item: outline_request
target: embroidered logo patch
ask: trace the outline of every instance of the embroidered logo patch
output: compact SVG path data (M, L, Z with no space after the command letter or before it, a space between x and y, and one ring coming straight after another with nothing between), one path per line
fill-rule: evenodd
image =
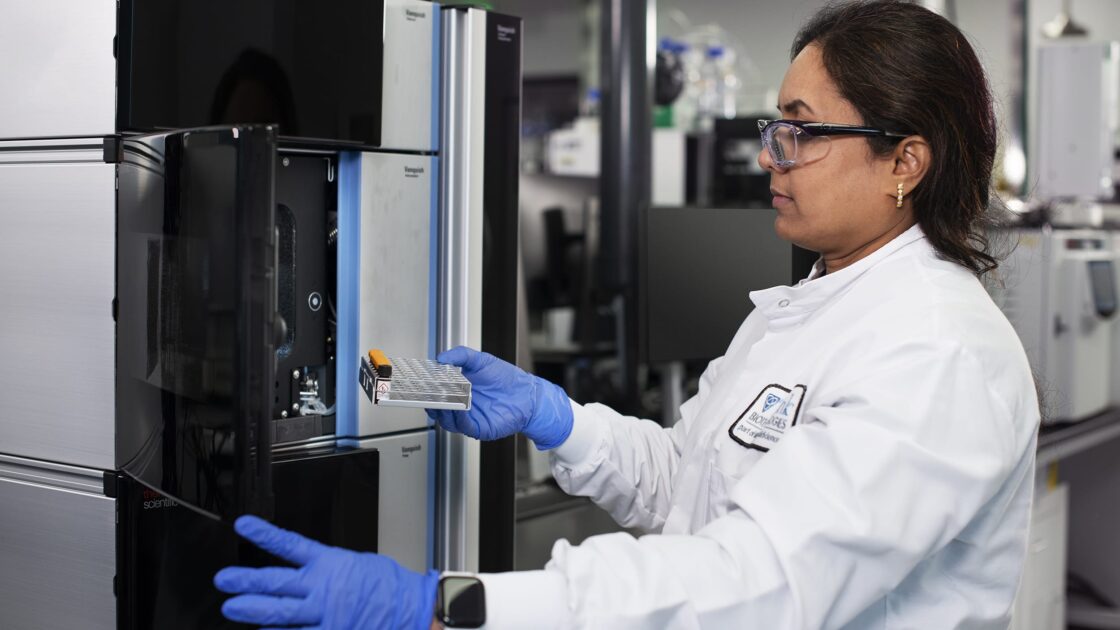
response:
M805 385L796 385L791 389L775 384L766 386L749 406L730 427L729 434L732 439L744 446L766 452L781 440L787 430L796 424L806 389Z

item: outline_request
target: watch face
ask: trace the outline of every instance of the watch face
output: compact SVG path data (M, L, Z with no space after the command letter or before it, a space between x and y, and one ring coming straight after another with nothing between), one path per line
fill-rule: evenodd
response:
M482 582L478 578L471 576L445 576L440 579L438 596L441 615L441 622L446 626L454 628L479 628L485 623L485 596Z

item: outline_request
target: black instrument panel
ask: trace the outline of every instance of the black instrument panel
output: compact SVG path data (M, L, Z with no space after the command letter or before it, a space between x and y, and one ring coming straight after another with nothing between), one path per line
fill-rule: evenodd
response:
M227 124L265 123L277 126L283 139L380 146L381 130L384 0L327 0L321 3L296 0L121 0L118 16L118 131L150 131Z
M271 510L270 448L278 321L276 310L275 166L277 154L275 130L267 125L196 129L123 139L118 177L116 440L117 467L143 484L216 517L232 518L247 512L268 515Z

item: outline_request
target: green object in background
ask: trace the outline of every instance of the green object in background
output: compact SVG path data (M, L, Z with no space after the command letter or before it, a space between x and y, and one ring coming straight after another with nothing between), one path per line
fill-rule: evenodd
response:
M483 0L456 0L458 1L443 2L440 6L447 7L462 6L480 9L488 11L494 11L493 3Z
M653 126L656 128L672 128L674 125L673 105L668 105L666 106L656 106L654 109L654 115Z

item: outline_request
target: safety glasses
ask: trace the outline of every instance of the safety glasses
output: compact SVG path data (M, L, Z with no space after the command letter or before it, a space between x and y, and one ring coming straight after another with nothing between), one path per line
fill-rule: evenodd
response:
M819 160L828 154L830 147L830 136L854 135L863 136L875 136L901 139L910 135L861 126L841 124L810 122L794 120L767 120L761 119L757 121L763 144L767 149L774 164L781 169L788 169L794 166L807 164Z

